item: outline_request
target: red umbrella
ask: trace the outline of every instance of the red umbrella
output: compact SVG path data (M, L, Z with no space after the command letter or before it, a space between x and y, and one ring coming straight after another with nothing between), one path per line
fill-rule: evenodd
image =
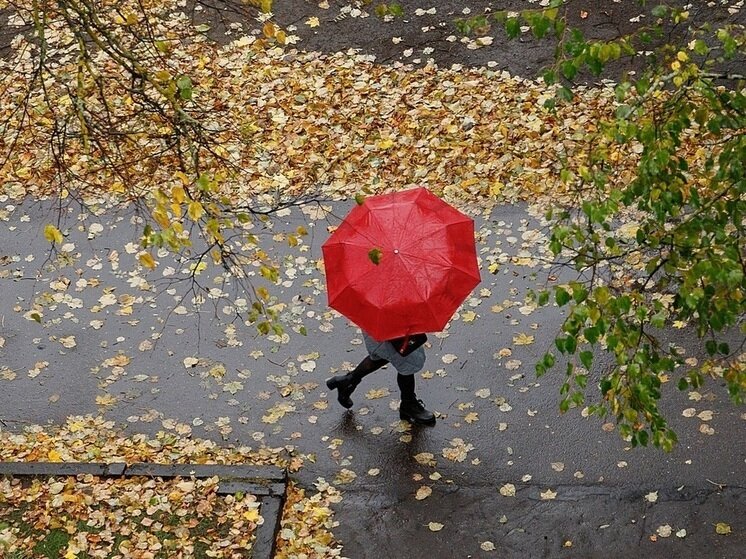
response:
M432 194L425 187L370 197L353 209L322 247L326 274L329 305L347 317L376 339L385 340L408 335L442 330L458 307L480 281L476 255L473 220Z

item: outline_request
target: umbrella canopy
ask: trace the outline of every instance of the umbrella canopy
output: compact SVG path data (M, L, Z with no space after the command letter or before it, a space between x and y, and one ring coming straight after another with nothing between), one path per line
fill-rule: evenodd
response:
M432 194L425 187L370 197L353 209L322 247L326 274L329 305L347 317L377 340L385 340L416 333L441 331L458 307L480 281L475 245L473 220Z

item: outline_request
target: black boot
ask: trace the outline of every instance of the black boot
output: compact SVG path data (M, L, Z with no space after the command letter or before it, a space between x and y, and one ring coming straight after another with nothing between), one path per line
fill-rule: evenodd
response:
M402 400L400 406L400 418L414 424L425 425L431 426L436 424L436 420L435 415L424 407L422 400L418 400Z
M338 390L338 394L337 398L339 402L343 407L348 409L352 407L353 403L350 397L363 378L385 365L389 362L381 358L376 360L366 357L354 370L349 373L332 377L326 380L327 387L331 390Z
M348 409L353 406L353 402L351 399L351 395L359 383L359 381L354 380L352 374L348 374L335 376L326 380L326 384L329 389L338 391L337 397L338 401L343 407Z

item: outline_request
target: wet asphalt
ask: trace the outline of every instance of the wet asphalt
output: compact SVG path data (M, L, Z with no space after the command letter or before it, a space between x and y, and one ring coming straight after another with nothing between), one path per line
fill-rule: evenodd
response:
M18 430L30 424L58 424L70 415L102 413L132 433L175 429L228 444L283 447L307 456L298 480L309 488L320 476L340 488L344 498L336 507L336 534L347 558L386 557L628 557L635 552L647 557L742 557L746 536L746 414L729 402L725 388L713 380L696 393L679 392L672 381L664 385L664 407L681 441L673 452L631 448L599 418L584 418L578 409L559 414L559 388L564 379L561 367L537 380L532 365L551 345L563 317L558 307L535 308L525 299L529 291L571 278L570 272L551 266L540 212L523 205L505 205L475 216L482 280L442 335L431 335L424 372L417 377L417 394L439 416L435 428L412 428L398 420L395 372L387 367L366 378L353 396L354 408L346 412L324 386L324 378L356 364L365 354L359 330L326 306L320 246L354 201L331 202L321 214L312 206L294 209L255 230L281 268L281 285L273 286L289 335L266 339L235 315L247 287L208 269L194 279L212 292L199 306L193 303L196 284L184 279L186 266L163 254L156 271L145 273L128 250L138 238L135 214L73 207L63 211L64 251L51 255L42 231L45 223L56 222L58 211L47 203L0 200L0 419L5 429ZM701 358L696 341L684 329L666 333L693 358ZM310 234L290 248L284 235L305 222ZM716 534L716 523L730 524L731 535ZM33 307L40 311L41 324L26 315ZM430 522L444 525L432 532Z

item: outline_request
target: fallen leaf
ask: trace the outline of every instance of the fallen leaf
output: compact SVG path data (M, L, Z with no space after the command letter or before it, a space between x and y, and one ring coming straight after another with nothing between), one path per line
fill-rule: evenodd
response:
M540 493L540 496L542 500L553 500L557 497L557 492L550 489L548 489L545 491Z
M529 335L524 333L520 333L513 338L513 343L518 346L527 345L533 344L535 338L533 335Z
M715 529L716 533L722 535L727 535L732 533L732 530L730 525L726 523L720 522L716 524Z
M656 532L660 537L667 538L672 534L672 529L670 525L666 524L667 525L662 525L657 528Z
M415 497L418 500L423 500L430 496L432 493L432 488L428 486L421 486L417 491Z
M489 541L485 541L480 544L480 548L484 551L494 551L496 548L493 542Z
M430 531L436 532L441 531L444 526L443 524L435 522L430 522L427 527L431 530Z
M499 490L500 494L506 497L514 497L516 494L516 489L514 484L510 483L505 483Z
M657 502L658 498L658 493L656 490L655 492L651 492L645 495L645 500L651 503L653 503Z

